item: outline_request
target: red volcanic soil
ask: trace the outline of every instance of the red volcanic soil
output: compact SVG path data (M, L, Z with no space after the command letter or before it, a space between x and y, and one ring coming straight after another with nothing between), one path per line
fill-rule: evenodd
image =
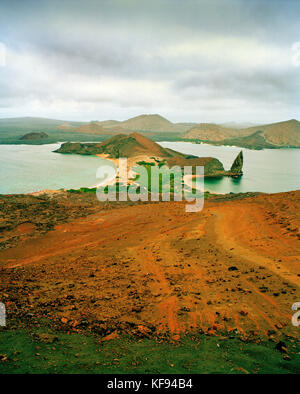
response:
M169 333L176 339L183 333L202 330L212 335L233 330L246 337L257 335L262 337L286 334L297 337L299 330L291 324L292 304L300 300L300 191L243 198L222 196L206 200L204 211L196 213L185 213L185 202L150 203L116 208L109 204L103 209L96 210L96 204L86 217L70 218L69 222L56 224L53 230L30 237L28 232L36 230L28 224L18 229L26 236L15 246L0 251L0 294L5 297L9 316L21 324L28 314L34 318L46 317L69 330L87 329L104 335L114 330L126 331L142 329L146 332ZM74 202L65 202L65 209L74 207Z

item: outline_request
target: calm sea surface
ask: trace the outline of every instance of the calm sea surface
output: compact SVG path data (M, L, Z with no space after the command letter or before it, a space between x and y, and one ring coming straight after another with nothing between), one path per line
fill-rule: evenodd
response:
M270 149L257 151L237 147L221 146L214 146L203 144L195 144L187 142L162 142L161 145L183 153L206 157L214 157L220 160L223 164L225 169L229 170L235 158L240 151L243 150L244 160L244 175L239 179L235 179L227 177L216 179L206 179L205 184L206 190L219 193L240 192L256 191L272 193L295 190L300 189L300 149Z
M46 189L90 187L97 184L96 171L99 166L108 162L98 157L75 155L65 155L51 152L60 146L60 144L52 144L48 145L0 145L0 194L26 193ZM206 180L206 190L221 193L254 191L269 192L279 192L300 189L300 149L265 150L257 151L242 149L244 153L244 175L239 179L226 178ZM236 147L214 146L202 144L196 144L185 142L162 142L161 145L184 153L217 158L223 163L225 169L229 169L234 159L241 149Z
M77 155L69 155L54 153L52 151L58 148L61 144L51 144L47 145L0 145L0 193L4 194L27 193L47 189L91 187L97 184L96 171L99 166L107 161L97 157Z

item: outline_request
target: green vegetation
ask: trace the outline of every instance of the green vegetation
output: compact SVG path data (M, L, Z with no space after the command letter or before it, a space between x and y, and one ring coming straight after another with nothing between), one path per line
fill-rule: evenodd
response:
M63 132L58 132L56 131L50 134L49 131L47 133L49 137L37 140L19 140L25 132L19 131L15 134L7 133L2 133L0 128L0 144L13 144L17 145L22 144L35 145L39 145L57 143L63 141L67 141L67 140L76 142L77 141L81 141L100 142L104 141L107 137L102 135L91 135L81 134L73 132L68 132L68 134Z
M260 150L265 149L273 149L278 148L281 146L276 146L266 141L265 136L264 138L263 133L260 129L254 133L248 136L242 137L237 138L227 139L223 141L224 145L232 145L244 147L250 149Z
M194 138L192 139L182 138L181 141L188 142L192 142L198 144L208 144L218 146L236 146L254 150L271 149L277 149L287 147L285 146L281 146L272 144L266 141L262 134L262 131L258 131L249 136L241 137L230 138L219 141L215 141L199 139ZM294 146L287 146L291 148Z
M180 192L180 189L176 189L175 178L175 174L171 172L169 177L163 177L163 169L159 175L159 184L157 189L151 190L151 170L155 167L159 169L166 164L164 159L163 161L156 160L157 165L152 162L147 162L143 161L137 162L137 165L145 168L147 172L147 179L142 179L137 166L136 168L136 176L132 179L137 185L136 193L140 195L141 189L147 189L149 193L150 191L157 192L161 194L168 191L168 185L170 179L170 189L171 201L172 199L172 194ZM82 187L79 189L70 189L66 191L68 192L77 194L84 193L91 193L95 194L97 190L97 187L92 188ZM123 191L130 192L130 185L125 185L119 182L116 182L116 193ZM107 194L108 192L108 185L103 187L103 192ZM208 198L210 195L209 191L204 192L204 197ZM190 190L194 197L197 192L194 188ZM181 182L180 187L183 192L183 182ZM203 196L200 192L198 197ZM164 174L167 175L168 171ZM181 172L180 175L181 178Z
M101 341L99 337L91 335L71 334L36 329L31 332L23 330L0 330L1 339L0 346L0 374L7 373L142 373L222 373L226 374L239 373L299 373L299 365L300 361L299 346L291 342L287 343L290 360L284 359L284 355L275 349L275 342L244 342L240 339L235 337L227 337L209 336L202 334L188 335L175 342L166 339L159 339L141 338L125 335L110 341Z
M96 193L97 188L91 188L83 187L79 189L71 189L67 190L67 192L74 193Z
M299 136L300 122L294 119L287 121L270 124L239 129L232 129L214 124L172 123L158 115L142 115L123 122L114 121L94 122L80 122L28 117L0 119L0 144L18 144L22 143L33 144L46 144L64 141L83 142L102 142L110 137L106 133L127 133L134 130L153 141L181 141L219 145L234 145L251 149L299 148ZM38 140L19 141L24 134L33 132L45 132L49 137ZM99 128L96 134L89 131L89 125Z
M169 141L172 142L182 141L183 132L179 133L165 132L160 133L160 132L146 134L148 133L144 132L143 134L150 139L157 142Z
M151 162L140 161L136 163L136 164L144 166L155 166L155 163Z
M201 123L196 125L183 134L182 136L184 140L189 139L192 141L206 143L214 145L233 145L258 150L264 149L287 148L300 148L299 130L300 132L300 122L292 118L291 120L269 124L267 124L243 128L229 128L213 123Z
M89 135L70 130L66 131L56 128L65 122L64 121L48 119L30 118L13 118L11 119L0 119L0 144L23 144L38 145L54 143L62 141L81 141L100 142L105 140L108 136L100 135ZM36 140L20 140L21 137L28 133L32 133L33 132L39 133L43 132L47 134L47 138ZM68 122L70 125L78 127L84 123L81 122Z
M154 158L156 157L151 157L151 159L155 160L155 164L154 162L150 162L140 161L136 163L137 165L146 166L146 167L149 166L155 166L157 164L160 169L163 165L167 165L166 160L166 159L161 160Z

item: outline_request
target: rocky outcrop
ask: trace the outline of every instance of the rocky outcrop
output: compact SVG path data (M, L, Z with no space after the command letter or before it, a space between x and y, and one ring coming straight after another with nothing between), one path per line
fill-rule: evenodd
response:
M32 133L28 133L21 137L20 140L38 140L46 138L48 138L48 134L47 134L44 132L37 133L33 132Z
M243 151L240 151L240 152L234 161L231 167L230 172L232 172L234 175L239 176L243 174L243 170L242 172L243 166Z
M203 142L215 145L224 145L237 146L256 150L282 148L300 148L300 122L295 119L291 119L291 120L280 122L249 127L246 128L234 129L215 124L202 123L193 127L184 134L182 138L193 140L197 142Z
M110 158L114 158L123 157L130 158L141 155L160 157L170 157L176 154L177 155L184 156L176 152L170 153L169 151L153 141L138 133L132 133L129 135L119 134L108 139L100 143L70 143L70 142L62 144L60 148L54 151L58 153L67 153L88 154L92 155L105 154Z
M132 133L129 135L117 135L101 143L64 143L54 152L66 154L97 155L105 155L109 159L117 159L118 157L133 158L143 156L145 161L153 162L153 158L159 161L163 161L168 167L179 166L182 168L185 166L192 166L194 169L197 165L204 167L204 171L205 177L216 177L229 176L236 177L242 175L243 158L242 151L238 156L229 171L225 170L222 163L218 159L211 157L199 157L185 154L163 147L139 133Z

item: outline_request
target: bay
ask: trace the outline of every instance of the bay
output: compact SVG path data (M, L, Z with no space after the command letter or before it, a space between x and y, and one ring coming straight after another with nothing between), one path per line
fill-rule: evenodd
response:
M28 193L46 189L56 190L62 188L70 188L91 187L97 184L96 172L98 167L109 162L101 158L92 156L66 155L52 152L60 146L60 143L45 145L0 145L0 194ZM205 184L205 189L216 193L261 192L274 193L300 189L300 149L269 149L257 151L243 148L244 160L244 175L237 180L229 177L206 179ZM223 146L215 146L204 144L197 144L186 142L161 142L160 145L188 154L206 157L215 157L223 163L225 169L229 169L233 161L242 148L237 147Z
M197 144L186 142L161 142L160 145L183 153L204 157L214 157L218 159L223 163L225 170L229 170L235 158L242 149L244 160L243 176L238 179L228 177L205 179L205 189L212 192L218 193L261 192L271 193L291 191L300 189L300 149L277 149L251 150L239 147L225 146L216 146L205 144Z
M0 145L0 194L9 194L28 193L46 189L55 190L62 188L69 188L91 187L97 184L96 172L97 168L101 165L109 163L108 161L94 156L71 155L61 154L52 152L62 144L58 143L57 144L35 145Z

